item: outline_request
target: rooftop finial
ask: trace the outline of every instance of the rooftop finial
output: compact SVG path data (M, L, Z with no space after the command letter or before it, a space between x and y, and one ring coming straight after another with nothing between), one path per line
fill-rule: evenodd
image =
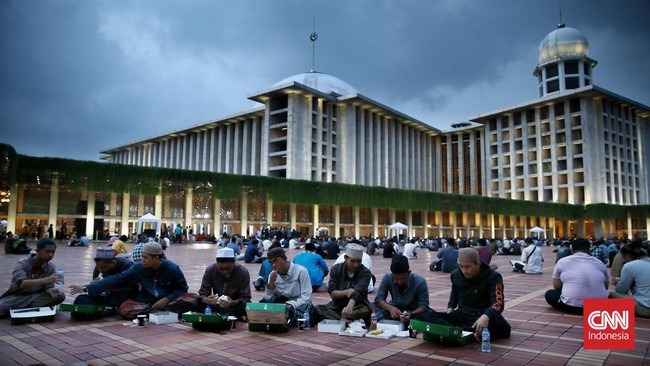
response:
M565 26L565 24L563 22L562 15L562 11L561 0L558 1L559 9L559 19L560 21L558 25L558 28L564 28Z
M313 24L313 31L310 35L310 40L312 43L312 67L311 72L315 72L315 48L316 40L318 39L318 35L315 30L315 19L314 17Z

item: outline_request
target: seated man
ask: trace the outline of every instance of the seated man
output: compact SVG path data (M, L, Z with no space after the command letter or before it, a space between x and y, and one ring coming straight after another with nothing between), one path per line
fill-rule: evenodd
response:
M240 260L244 259L244 254L241 253L241 248L239 244L237 242L237 236L233 235L230 240L230 241L226 247L232 249L235 254L235 256L236 260Z
M320 287L322 286L324 277L328 275L329 271L327 264L321 256L315 253L316 249L316 245L312 242L305 244L304 248L305 250L294 257L293 262L306 268L309 274L310 280L312 287L312 292L317 292Z
M133 319L136 315L154 310L167 310L178 313L182 313L194 309L195 301L187 300L197 295L187 293L188 287L184 274L176 264L164 258L163 251L160 244L152 241L142 245L142 260L123 272L83 286L75 285L71 287L71 294L84 293L93 296L97 296L106 291L118 288L122 288L135 280L140 286L140 291L134 296L123 302L117 311L124 319Z
M450 273L459 267L457 262L458 256L458 250L453 242L447 246L439 251L438 252L436 257L440 259L431 263L429 269L432 271L441 271L445 273Z
M262 257L263 253L263 245L261 245L257 239L251 238L248 243L247 248L244 255L244 263L262 263L266 258Z
M362 261L363 266L368 269L371 273L371 280L368 285L368 293L372 293L374 291L374 287L376 282L376 277L372 273L373 269L371 257L368 253L364 252L363 254ZM334 265L345 262L345 253L342 253L337 259L334 264ZM345 247L351 246L355 246L359 244L353 243Z
M134 265L130 259L121 257L115 257L113 248L109 247L100 247L96 249L95 259L95 268L92 275L93 281L98 281L105 278L122 273ZM137 282L133 281L122 288L118 288L106 291L97 296L91 296L87 294L78 295L73 304L90 305L104 305L117 308L125 301L129 298L137 294ZM72 314L75 319L85 319L90 317L79 314L73 312ZM74 291L74 285L69 288Z
M70 237L69 242L68 240L67 246L81 246L81 242L78 236L76 231L74 231Z
M326 250L326 259L335 259L339 256L340 250L339 246L338 245L335 240L329 240L325 243L324 248L325 252Z
M368 285L371 281L371 272L362 264L362 260L364 253L364 248L358 244L349 244L344 255L344 262L336 264L331 269L328 285L328 291L331 297L332 301L324 305L317 305L313 322L316 323L323 319L343 319L350 321L369 318L369 302L367 297L368 291Z
M481 335L484 328L488 328L492 338L506 338L510 336L511 327L502 315L504 308L504 290L502 276L497 272L490 269L488 265L480 261L478 253L475 248L464 248L459 250L458 261L459 268L451 273L450 277L452 286L446 312L433 311L422 316L420 320L441 325L462 327L465 331L473 331L477 340L481 340Z
M8 232L5 241L5 254L27 254L31 252L31 248L26 245L26 240L21 238L15 238L12 232Z
M417 258L417 251L416 253L417 246L415 243L411 242L410 243L406 243L404 246L404 255L409 259L413 259Z
M225 248L217 250L216 262L207 267L204 273L199 292L199 300L197 303L197 312L203 312L209 306L213 313L226 314L237 317L243 320L246 314L246 303L250 302L251 298L250 283L250 276L247 268L235 262L235 252L230 248ZM204 324L194 322L193 327L203 330L210 330L201 328Z
M585 298L608 298L609 275L607 269L602 261L590 255L590 244L588 240L579 238L572 242L571 247L573 254L559 260L555 265L552 276L553 288L545 293L545 298L548 304L554 308L561 311L576 314L583 314L583 302Z
M650 275L650 262L647 252L647 244L645 247L640 240L635 240L621 248L620 252L626 264L622 267L620 280L617 284L614 291L609 294L609 298L633 298L635 302L634 310L635 316L639 317L650 318Z
M532 238L526 238L524 242L526 246L520 255L520 261L512 260L510 262L514 272L520 272L528 274L543 274L543 265L544 259L542 249L537 247Z
M411 273L408 260L405 256L398 254L392 258L390 269L390 273L385 274L380 284L375 300L375 305L380 309L379 318L382 318L399 320L406 325L413 319L418 319L426 313L432 311L429 307L429 299L428 286L425 279L419 275ZM389 293L391 297L390 302L386 301Z
M11 284L8 290L0 296L0 317L8 316L10 309L17 309L35 307L55 306L61 303L65 300L65 294L59 289L54 288L55 283L60 281L55 265L51 261L54 257L56 250L56 244L51 238L43 238L38 241L36 247L36 253L22 259L18 261L13 270Z
M269 276L264 295L260 302L279 303L286 303L290 315L290 324L295 324L298 318L302 318L311 303L312 288L308 272L305 268L297 264L288 261L285 253L282 248L274 248L268 251L267 257L273 269Z

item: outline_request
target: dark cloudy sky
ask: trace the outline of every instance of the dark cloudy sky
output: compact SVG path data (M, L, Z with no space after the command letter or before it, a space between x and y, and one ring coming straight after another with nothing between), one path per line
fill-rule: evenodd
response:
M445 129L452 123L537 98L536 78L531 75L536 65L539 43L559 22L558 0L415 0L411 1L349 0L239 0L235 1L199 0L105 0L0 0L0 142L12 144L20 154L98 160L101 150L248 110L257 105L246 96L269 87L285 77L311 70L312 48L309 38L315 17L317 30L316 69L345 80L362 94L438 128ZM590 56L599 62L594 72L594 84L650 106L650 2L646 0L562 0L563 22L585 33L590 43Z

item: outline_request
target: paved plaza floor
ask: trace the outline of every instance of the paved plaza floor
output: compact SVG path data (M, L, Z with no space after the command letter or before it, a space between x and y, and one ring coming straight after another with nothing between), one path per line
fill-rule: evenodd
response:
M513 327L510 339L492 341L492 353L482 353L478 343L460 347L447 347L423 341L421 333L416 339L396 337L388 340L348 337L319 333L314 329L304 332L292 329L287 333L249 332L245 323L238 323L236 329L217 333L204 333L193 330L189 324L183 323L160 325L150 324L143 328L131 327L128 322L116 316L94 321L73 321L66 312L58 312L54 322L12 326L9 319L0 319L0 365L201 365L391 365L531 365L637 365L650 364L650 319L636 318L636 342L634 351L588 351L583 349L582 317L560 313L549 307L544 300L544 293L550 286L555 254L552 247L544 247L544 275L528 275L513 273L507 263L513 256L495 256L492 262L499 265L505 284L506 309L504 315ZM168 258L181 266L192 292L197 293L205 267L213 261L217 247L210 244L174 245L165 252ZM94 248L103 243L94 243L89 247L67 247L59 244L54 261L58 268L64 267L66 285L87 283L92 276ZM428 282L431 308L442 311L446 308L450 288L449 275L427 270L436 253L418 250L419 258L410 261L413 271L424 276ZM13 266L20 256L0 254L0 292L8 287ZM390 261L379 256L372 257L374 272L379 281L389 269ZM313 302L320 305L330 300L325 290L313 294ZM246 264L252 279L256 278L260 264ZM252 289L254 301L260 301L262 293ZM297 251L288 251L290 259ZM73 302L73 297L69 296L66 302Z

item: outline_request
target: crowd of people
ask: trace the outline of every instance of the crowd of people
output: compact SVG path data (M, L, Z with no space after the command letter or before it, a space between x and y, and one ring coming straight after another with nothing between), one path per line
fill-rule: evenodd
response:
M127 236L111 238L106 246L96 248L94 270L87 283L69 285L75 304L111 306L126 320L154 310L168 310L179 314L188 311L204 312L209 307L212 313L227 314L246 321L246 304L251 301L251 283L256 291L263 291L261 302L286 304L291 325L308 313L313 325L324 319L362 320L369 325L371 318L399 320L406 325L413 319L471 330L479 340L483 328L489 328L492 338L510 337L510 326L502 314L505 307L503 278L491 261L493 255L499 255L501 246L494 240L458 240L436 239L406 241L402 252L398 238L378 239L368 238L339 240L318 238L291 243L293 233L287 232L287 236L269 235L248 238L223 236L219 239L214 262L206 266L199 290L192 294L181 268L165 256L165 250L170 244L159 238L139 237L131 254L126 251ZM636 316L650 317L650 261L647 243L639 240L618 242L611 248L604 242L577 238L558 245L556 262L552 274L552 288L544 294L548 304L559 311L581 314L585 298L634 298ZM0 298L0 317L7 317L10 309L58 305L67 297L56 285L60 280L53 262L57 246L53 239L46 237L37 241L35 251L16 263L8 289ZM450 273L450 292L447 309L438 312L430 307L427 282L423 275L411 271L410 261L417 260L416 249L437 251L438 260L431 263L430 269ZM544 257L542 247L548 243L527 238L521 242L520 261L511 261L513 271L528 274L542 274ZM390 270L378 281L372 266L372 257L381 251L382 256L390 260ZM312 293L326 290L331 301L315 306L312 302ZM248 267L241 263L262 263L257 278L252 282ZM208 324L194 324L198 330L212 330ZM286 250L300 250L290 261ZM73 313L73 318L88 319L86 315ZM336 259L331 268L324 259ZM513 254L513 243L509 243L509 254ZM607 291L610 285L615 286L614 291ZM372 301L368 295L376 293Z

